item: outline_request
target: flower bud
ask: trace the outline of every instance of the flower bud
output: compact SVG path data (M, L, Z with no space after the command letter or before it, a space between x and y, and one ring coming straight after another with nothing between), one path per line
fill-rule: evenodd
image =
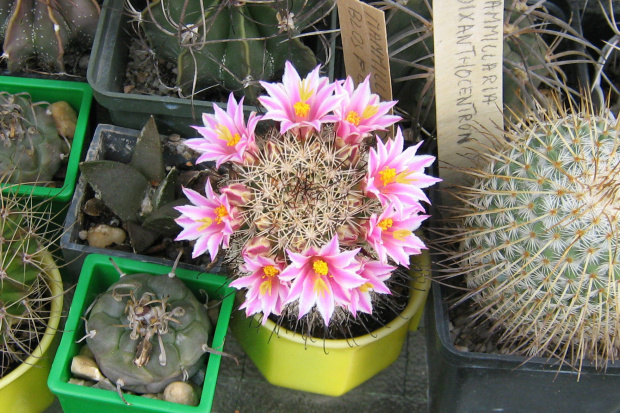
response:
M249 188L244 185L240 183L234 183L220 189L220 193L227 196L227 198L231 206L242 206L244 205L253 198L252 192Z

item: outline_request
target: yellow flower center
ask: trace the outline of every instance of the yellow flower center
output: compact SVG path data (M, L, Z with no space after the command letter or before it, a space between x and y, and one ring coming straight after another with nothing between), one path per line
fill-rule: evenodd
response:
M367 119L375 115L378 111L378 106L376 105L370 105L365 108L362 114L363 119Z
M271 265L266 265L268 266L263 267L263 271L266 277L270 277L271 278L278 275L280 272L280 270L275 267Z
M216 128L216 132L219 139L225 140L228 146L235 146L240 140L241 136L237 133L233 135L225 125L219 124Z
M326 262L322 260L318 259L320 260L316 260L313 264L313 268L316 274L322 276L327 275L328 271L328 266Z
M267 295L265 294L271 295L272 288L273 282L273 278L279 274L280 270L271 265L266 265L268 266L263 267L263 271L264 275L262 278L266 280L261 283L259 287L259 291L261 295Z
M393 220L389 218L387 219L385 219L379 222L377 225L379 227L384 231L385 231L391 227L392 227L393 223Z
M393 182L394 182L396 175L396 170L393 168L389 168L385 168L379 172L379 176L384 186L385 186Z
M393 238L394 238L400 241L404 241L406 237L410 236L412 233L411 231L403 229L401 229L393 232Z
M353 111L349 111L345 119L348 122L354 125L354 126L358 126L361 120L361 118L357 112Z
M293 106L295 113L298 117L306 117L308 114L310 110L310 105L304 102L301 101L296 103Z
M206 218L199 219L198 222L201 222L204 223L197 228L198 231L202 231L208 228L212 223L212 219L208 217L204 217Z
M369 282L366 282L366 283L359 287L360 292L364 293L369 291L373 289L373 285Z
M217 216L216 221L218 224L221 223L223 218L227 216L228 216L228 212L224 206L222 205L216 208L215 208L214 212L215 212Z

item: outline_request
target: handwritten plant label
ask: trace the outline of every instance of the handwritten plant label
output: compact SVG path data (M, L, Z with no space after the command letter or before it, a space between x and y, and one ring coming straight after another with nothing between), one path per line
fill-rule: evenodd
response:
M357 0L338 0L337 2L345 66L347 74L353 78L356 84L361 83L371 73L370 85L372 92L380 96L381 100L386 101L392 100L392 94L386 28L384 12L370 5Z
M483 131L496 132L503 128L502 58L503 52L503 1L479 0L433 0L433 11L435 67L435 88L438 152L441 165L467 166L472 161L463 155L470 155L481 148L479 142L485 142ZM459 184L464 175L449 168L442 167L439 172L445 184Z

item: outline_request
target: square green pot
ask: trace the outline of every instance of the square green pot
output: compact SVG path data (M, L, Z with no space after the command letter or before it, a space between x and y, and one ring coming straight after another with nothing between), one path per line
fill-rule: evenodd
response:
M84 321L81 317L97 295L105 291L110 285L119 280L119 274L106 255L92 254L85 259L73 299L60 345L53 363L48 382L49 389L58 397L64 413L100 413L129 412L133 413L164 412L187 413L210 412L221 359L219 354L210 354L206 359L206 374L199 405L194 407L133 395L125 395L126 400L133 405L126 405L114 391L86 387L68 383L71 376L70 367L73 356L78 355L81 344L76 343L85 333ZM235 289L228 287L228 281L225 277L177 268L175 273L198 298L200 289L206 291L210 299L222 300L219 316L215 327L211 346L215 349L222 349L233 307ZM115 262L125 274L140 273L165 274L170 273L171 267L121 258L113 258Z
M18 189L14 184L2 184L3 191L16 191L17 195L31 196L36 202L51 198L54 212L62 211L68 204L72 197L76 185L78 174L78 165L88 147L90 139L90 118L92 99L92 89L88 84L81 82L4 76L0 76L0 91L5 91L12 94L26 92L30 94L33 102L44 101L51 103L59 101L67 101L78 114L76 129L67 166L66 175L62 186L57 188L29 185L19 185Z

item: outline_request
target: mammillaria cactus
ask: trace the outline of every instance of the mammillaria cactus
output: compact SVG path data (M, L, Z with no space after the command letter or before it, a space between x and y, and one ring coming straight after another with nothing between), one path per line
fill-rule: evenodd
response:
M505 2L503 17L503 94L505 107L518 112L523 111L523 105L533 107L535 102L542 104L546 101L543 89L565 90L569 76L575 76L577 64L591 61L576 45L589 46L588 42L569 25L570 18L556 15L557 6L543 2L528 2L524 0L510 0ZM407 114L415 128L419 125L431 132L435 131L434 76L433 12L430 0L383 0L368 2L386 11L386 23L390 54L390 63L395 98L399 100L398 108ZM489 19L498 18L490 11ZM573 74L566 69L572 66Z
M57 119L67 113L73 118L73 133L75 129L76 115L72 108L65 102L58 102L51 105L46 102L33 102L27 93L11 94L4 92L0 92L0 173L5 181L13 183L45 183L51 180L58 171L71 148L69 143L73 136L60 136Z
M87 343L104 375L120 389L141 393L154 393L162 391L169 383L182 380L186 381L197 372L207 352L212 351L208 345L213 330L205 305L201 304L184 283L175 276L174 271L170 274L155 275L143 273L124 275L98 297L90 312L86 325Z
M51 202L36 205L29 199L22 199L12 194L3 193L0 197L0 271L2 275L0 286L0 377L4 376L15 365L24 361L39 344L52 315L50 304L52 300L51 285L58 281L51 280L51 272L58 269L50 253L51 241L46 238L55 227L50 214Z
M449 271L464 275L469 291L465 298L474 297L478 316L484 315L500 333L500 344L517 354L548 357L553 355L579 368L585 359L604 367L609 360L617 359L620 346L617 338L620 319L619 267L618 244L620 240L617 169L620 158L620 124L608 113L597 114L587 103L581 111L574 107L536 114L519 125L513 125L510 134L496 139L488 154L481 154L479 159L488 161L486 168L473 167L464 171L475 181L470 187L458 187L456 196L463 204L454 217L455 233L442 240L461 246L455 253L456 268Z
M424 169L433 163L435 157L415 154L419 145L404 150L401 129L385 143L371 133L391 127L399 118L388 113L396 102L380 102L378 95L370 93L369 78L355 88L352 78L332 83L320 75L318 66L303 79L287 61L282 83L261 82L268 95L257 98L267 110L263 117L250 114L246 124L243 113L243 98L238 103L231 94L226 112L215 105L215 115L203 114L204 127L195 127L203 137L189 140L185 143L202 154L197 162L212 160L224 172L216 190L207 182L204 196L190 189L184 190L192 205L176 207L183 214L176 220L183 228L177 239L195 240L194 256L209 252L213 260L221 249L237 276L230 286L247 291L242 306L248 316L262 312L264 323L271 314L300 320L305 335L334 337L336 331L351 334L349 323L363 313L373 315L380 297L391 294L391 277L399 264L408 268L410 255L419 254L426 245L414 232L426 218L421 201L429 201L422 190L439 180L424 174ZM270 121L264 133L255 133L259 121Z
M3 42L3 51L2 58L7 60L9 72L20 72L29 61L35 58L40 65L52 72L65 73L64 54L71 47L87 47L91 45L94 37L100 12L100 7L96 0L0 0L0 38Z
M260 80L272 80L282 74L285 60L292 60L296 68L305 75L318 64L314 52L302 42L299 36L303 30L320 20L333 8L333 2L326 0L308 2L299 0L287 1L278 0L263 2L229 2L217 0L190 1L186 0L157 0L150 3L144 10L138 11L129 3L129 10L144 32L150 46L157 57L177 64L177 74L176 85L184 96L192 95L197 91L219 85L225 89L254 99L258 93Z

